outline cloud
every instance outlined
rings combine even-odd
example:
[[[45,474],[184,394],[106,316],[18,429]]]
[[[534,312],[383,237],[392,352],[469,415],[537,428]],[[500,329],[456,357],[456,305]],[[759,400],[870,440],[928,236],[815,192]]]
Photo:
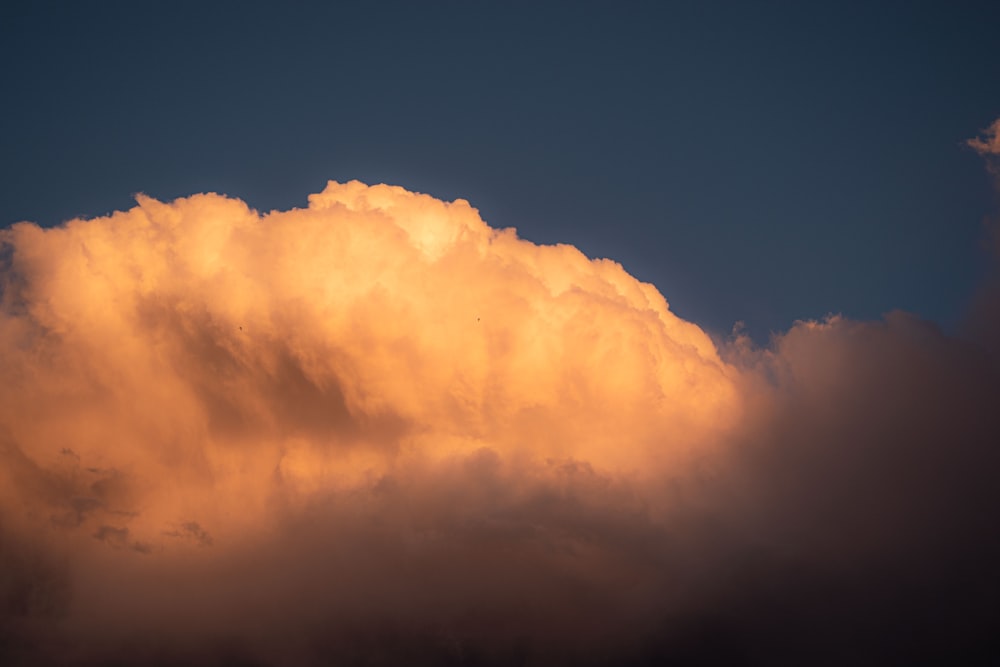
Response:
[[[995,156],[1000,155],[1000,119],[996,119],[988,128],[983,131],[982,135],[968,140],[966,143],[978,153],[984,156]]]
[[[331,183],[303,209],[258,214],[239,201],[208,193],[165,203],[142,196],[130,211],[44,230],[23,222],[0,234],[0,565],[0,655],[9,663],[340,664],[358,662],[425,664],[815,664],[926,658],[990,642],[989,601],[998,593],[990,507],[995,507],[1000,369],[985,347],[951,337],[903,312],[869,324],[840,319],[799,323],[763,350],[738,336],[718,346],[698,327],[675,316],[660,293],[608,260],[590,260],[570,246],[539,246],[487,226],[468,203],[353,182]]]

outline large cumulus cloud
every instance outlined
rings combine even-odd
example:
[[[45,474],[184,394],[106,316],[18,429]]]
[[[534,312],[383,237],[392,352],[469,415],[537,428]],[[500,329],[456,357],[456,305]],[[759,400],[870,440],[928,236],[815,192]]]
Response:
[[[659,292],[608,260],[590,260],[570,246],[538,246],[486,225],[465,201],[446,203],[394,187],[332,183],[303,209],[259,214],[238,201],[209,193],[167,203],[141,197],[133,210],[45,230],[23,223],[0,232],[0,463],[0,655],[12,663],[405,664],[839,663],[943,656],[959,644],[973,651],[989,643],[988,602],[997,592],[994,509],[1000,370],[986,346],[949,337],[903,312],[869,324],[840,319],[798,324],[763,350],[738,336],[717,346],[703,331],[673,314]]]

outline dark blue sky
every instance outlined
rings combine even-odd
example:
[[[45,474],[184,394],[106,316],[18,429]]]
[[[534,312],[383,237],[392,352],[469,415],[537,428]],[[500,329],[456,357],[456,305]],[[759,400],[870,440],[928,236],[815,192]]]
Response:
[[[138,190],[162,199],[211,190],[237,196],[262,209],[300,206],[329,179],[392,183],[445,198],[466,197],[496,227],[515,226],[527,240],[573,243],[589,255],[615,258],[637,277],[655,283],[680,315],[718,332],[743,319],[758,340],[803,318],[834,312],[868,319],[894,308],[907,309],[952,327],[986,266],[982,222],[996,204],[984,166],[963,142],[1000,116],[1000,3],[610,3],[415,2],[293,3],[5,3],[0,12],[0,183],[0,225],[26,219],[47,225],[127,207]]]

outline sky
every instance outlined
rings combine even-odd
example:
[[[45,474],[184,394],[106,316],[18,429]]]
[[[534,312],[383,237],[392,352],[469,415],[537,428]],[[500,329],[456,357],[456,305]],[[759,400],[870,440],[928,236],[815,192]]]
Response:
[[[1000,107],[994,10],[985,5],[828,5],[368,3],[349,5],[38,3],[1,9],[3,225],[0,229],[0,664],[18,666],[617,665],[996,665],[995,602],[1000,596],[1000,485]]]
[[[514,227],[530,241],[573,244],[591,257],[611,257],[641,279],[657,285],[680,315],[724,335],[740,320],[758,342],[800,320],[838,313],[867,320],[899,307],[954,329],[985,266],[982,223],[994,201],[978,160],[963,143],[990,124],[1000,107],[995,3],[495,3],[487,2],[229,3],[36,3],[5,3],[2,23],[0,87],[7,102],[0,117],[0,225],[29,219],[45,226],[128,207],[137,192],[168,199],[200,192],[224,192],[264,211],[304,205],[303,191],[319,192],[328,180],[392,184],[445,199],[467,198],[494,227]]]

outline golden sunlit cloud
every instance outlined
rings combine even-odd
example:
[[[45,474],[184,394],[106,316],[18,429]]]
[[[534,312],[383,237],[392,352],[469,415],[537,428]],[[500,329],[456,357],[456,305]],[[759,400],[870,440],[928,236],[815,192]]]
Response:
[[[26,222],[1,232],[5,259],[0,344],[10,352],[0,362],[0,422],[4,429],[5,506],[21,508],[7,519],[22,531],[72,541],[75,557],[100,570],[127,557],[147,561],[129,566],[144,577],[180,558],[214,559],[275,535],[289,516],[336,515],[337,533],[369,503],[394,505],[363,511],[414,530],[414,540],[433,540],[437,520],[490,522],[492,513],[531,502],[540,493],[602,505],[601,512],[660,512],[621,480],[638,483],[692,465],[731,427],[739,411],[734,369],[725,364],[705,332],[675,316],[657,290],[632,278],[616,262],[589,259],[570,246],[539,246],[487,226],[466,201],[446,203],[396,187],[331,183],[303,209],[260,215],[239,201],[208,193],[165,204],[141,195],[133,210],[44,230]],[[95,599],[77,596],[79,616],[94,619],[111,612]],[[138,616],[124,601],[116,626]]]
[[[0,539],[3,652],[28,664],[113,660],[218,664],[245,659],[270,664],[330,664],[376,655],[389,662],[463,664],[472,651],[488,663],[551,664],[609,650],[607,661],[639,660],[650,640],[683,654],[691,625],[713,613],[746,624],[801,622],[778,612],[746,614],[776,572],[792,572],[776,594],[789,594],[834,572],[860,568],[908,591],[910,567],[956,562],[938,539],[964,558],[982,526],[971,499],[991,498],[999,377],[977,349],[901,312],[871,324],[837,318],[797,325],[764,350],[737,336],[719,348],[702,330],[672,313],[662,295],[611,260],[590,260],[570,245],[540,246],[488,226],[466,201],[445,202],[393,186],[332,182],[304,208],[260,214],[238,200],[207,193],[165,203],[141,195],[132,210],[46,229],[24,222],[0,232]],[[911,552],[908,567],[886,567]]]
[[[85,469],[114,470],[138,482],[119,500],[117,524],[143,543],[157,544],[170,522],[194,520],[224,532],[245,521],[276,491],[301,496],[369,485],[400,466],[428,465],[485,450],[535,466],[551,460],[583,460],[603,470],[640,473],[681,460],[720,433],[737,409],[732,376],[706,334],[676,317],[653,286],[638,282],[613,261],[589,259],[570,246],[543,247],[517,238],[513,230],[491,230],[464,200],[448,204],[398,187],[332,183],[304,209],[259,215],[239,201],[203,194],[167,204],[140,195],[138,208],[105,218],[75,221],[53,230],[22,223],[3,233],[3,243],[11,249],[4,299],[9,308],[0,333],[5,348],[32,351],[3,359],[5,376],[32,379],[1,388],[3,422],[27,459],[39,464],[71,455]],[[48,418],[57,401],[59,420]]]

